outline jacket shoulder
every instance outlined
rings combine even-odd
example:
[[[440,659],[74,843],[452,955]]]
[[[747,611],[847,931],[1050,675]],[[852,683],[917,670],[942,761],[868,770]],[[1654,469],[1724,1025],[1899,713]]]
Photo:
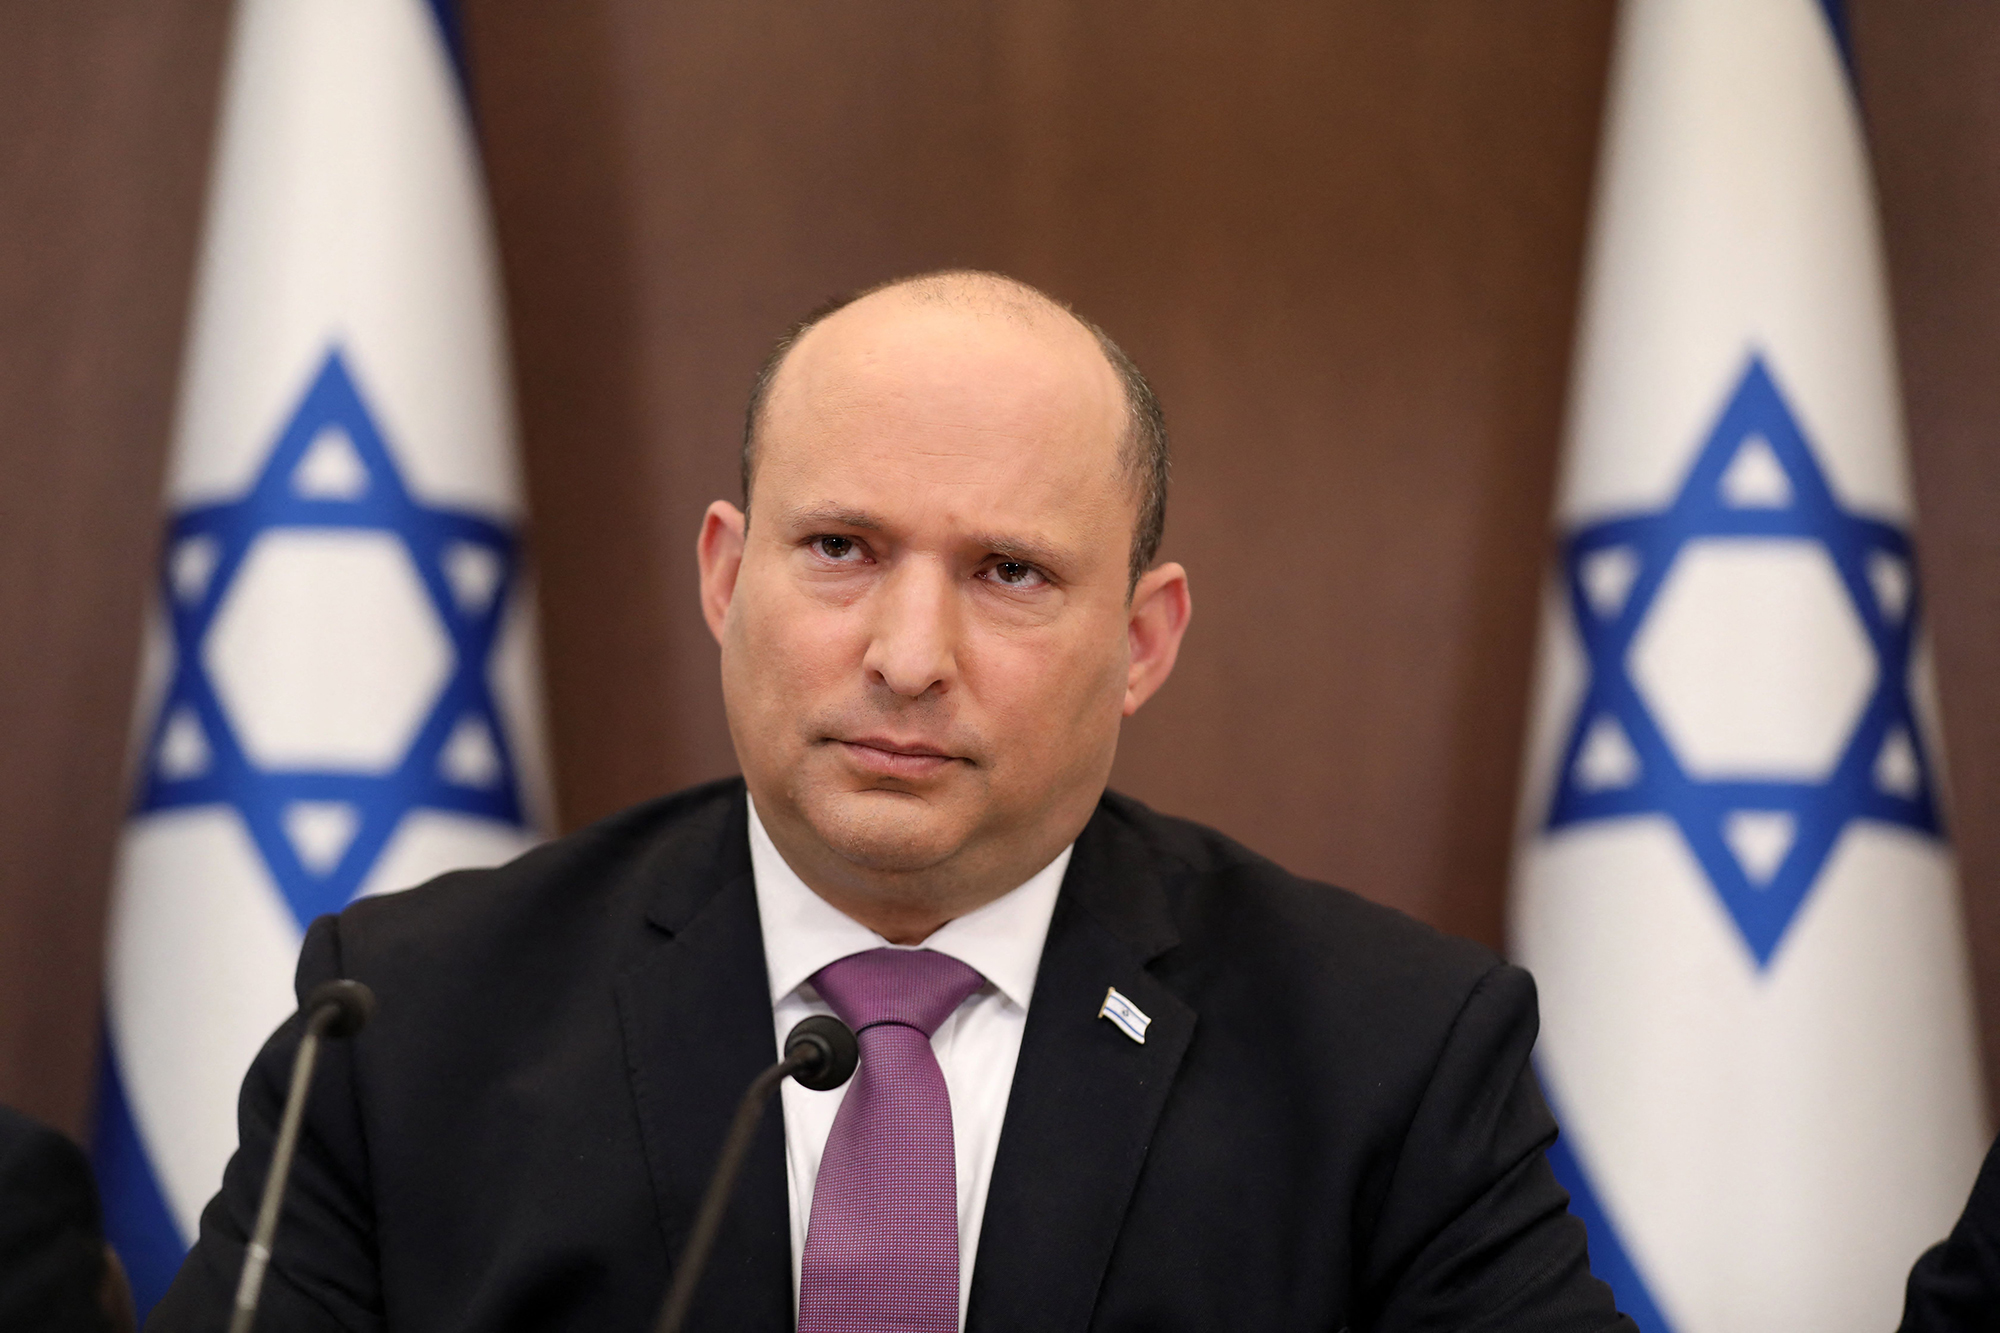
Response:
[[[584,943],[577,936],[606,937],[639,921],[664,886],[715,877],[739,858],[747,865],[742,781],[728,778],[642,803],[567,835],[550,840],[497,867],[450,871],[411,889],[364,899],[314,926],[337,937],[340,962],[372,971],[435,967],[440,959],[452,958],[455,970],[486,955],[521,952],[544,957],[561,956],[565,942]]]
[[[1397,910],[1336,886],[1298,876],[1226,835],[1194,821],[1163,815],[1127,796],[1108,792],[1097,813],[1105,834],[1124,845],[1120,859],[1150,863],[1165,893],[1180,941],[1177,950],[1189,960],[1299,972],[1313,988],[1338,992],[1350,1001],[1399,1005],[1421,997],[1454,1011],[1484,976],[1505,964],[1485,946],[1440,931]]]

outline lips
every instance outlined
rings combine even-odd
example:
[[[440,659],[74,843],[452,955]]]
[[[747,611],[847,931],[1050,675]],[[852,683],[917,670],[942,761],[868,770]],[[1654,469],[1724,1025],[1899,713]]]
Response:
[[[958,761],[956,757],[923,743],[878,736],[869,736],[853,739],[837,739],[833,742],[853,765],[865,771],[886,777],[913,779],[931,776]]]

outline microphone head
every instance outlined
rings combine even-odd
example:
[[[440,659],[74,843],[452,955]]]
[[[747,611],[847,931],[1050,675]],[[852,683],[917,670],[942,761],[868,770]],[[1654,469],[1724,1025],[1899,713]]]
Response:
[[[350,979],[337,979],[323,983],[308,995],[302,1009],[323,1037],[337,1039],[350,1037],[362,1029],[372,1015],[376,999],[366,984]]]
[[[830,1015],[815,1015],[799,1022],[787,1036],[784,1047],[787,1060],[801,1054],[810,1056],[812,1061],[792,1074],[801,1085],[816,1091],[825,1091],[840,1087],[853,1075],[859,1060],[858,1041],[854,1033],[845,1023]]]

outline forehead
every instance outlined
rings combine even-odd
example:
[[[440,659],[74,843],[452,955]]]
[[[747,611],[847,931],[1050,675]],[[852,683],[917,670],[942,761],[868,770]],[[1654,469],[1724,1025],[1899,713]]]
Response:
[[[861,488],[912,505],[1005,512],[1008,516],[1100,520],[1107,505],[1122,507],[1132,499],[1121,456],[1128,420],[1122,385],[1090,332],[1061,311],[977,306],[911,299],[891,290],[841,310],[807,333],[780,367],[759,423],[756,487],[794,491],[832,485]],[[852,496],[787,494],[787,502],[849,501]]]

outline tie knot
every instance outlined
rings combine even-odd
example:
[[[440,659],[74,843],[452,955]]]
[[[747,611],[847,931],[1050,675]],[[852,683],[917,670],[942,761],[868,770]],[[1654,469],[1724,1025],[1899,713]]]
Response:
[[[880,948],[844,957],[814,973],[811,982],[840,1018],[858,1032],[877,1023],[894,1023],[916,1028],[928,1038],[959,1005],[985,982],[980,972],[951,956],[932,951]]]

